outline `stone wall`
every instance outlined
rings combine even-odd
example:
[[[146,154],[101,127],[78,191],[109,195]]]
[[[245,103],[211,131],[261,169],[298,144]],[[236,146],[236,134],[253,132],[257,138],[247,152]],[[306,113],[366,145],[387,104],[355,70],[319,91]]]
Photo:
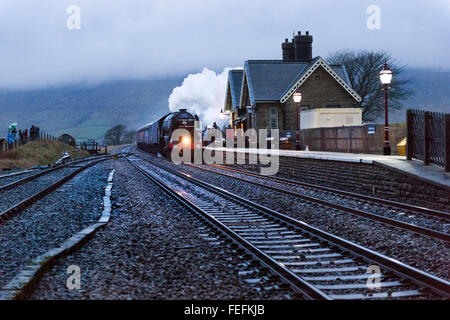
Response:
[[[300,88],[302,95],[302,101],[299,108],[313,109],[318,108],[324,108],[328,106],[355,107],[356,102],[350,94],[323,68],[319,67],[302,85]],[[284,105],[276,102],[270,103],[257,103],[255,112],[256,118],[256,129],[265,129],[269,128],[269,120],[268,116],[270,107],[278,107],[279,123],[278,125],[280,130],[288,130],[295,131],[297,128],[297,107],[291,96]]]
[[[396,201],[419,205],[444,211],[450,211],[450,200],[448,196],[450,190],[422,180],[408,174],[399,172],[395,170],[386,168],[376,163],[372,164],[313,159],[286,157],[280,157],[279,176],[285,177],[291,179],[338,189]],[[244,165],[246,169],[258,170],[259,165]],[[248,163],[248,154],[245,155]]]

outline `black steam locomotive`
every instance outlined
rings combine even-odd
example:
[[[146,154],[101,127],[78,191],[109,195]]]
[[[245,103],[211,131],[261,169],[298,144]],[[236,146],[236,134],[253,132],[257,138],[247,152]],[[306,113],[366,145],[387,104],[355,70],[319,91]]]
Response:
[[[180,109],[178,112],[170,113],[160,118],[153,122],[142,127],[137,131],[136,138],[138,148],[144,151],[154,153],[159,153],[165,156],[169,156],[173,148],[178,148],[181,142],[183,145],[183,149],[189,148],[193,151],[194,147],[194,128],[195,122],[199,117],[194,116],[185,109]],[[180,128],[185,129],[189,132],[189,135],[182,136],[177,140],[172,139],[172,135],[173,131]]]

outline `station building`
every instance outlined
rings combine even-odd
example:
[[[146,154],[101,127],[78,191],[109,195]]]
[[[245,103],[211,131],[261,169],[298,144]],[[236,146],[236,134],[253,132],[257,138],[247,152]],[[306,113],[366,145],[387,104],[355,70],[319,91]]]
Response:
[[[355,111],[361,99],[352,87],[346,69],[343,65],[331,65],[319,56],[312,58],[312,46],[313,38],[307,31],[304,36],[299,31],[290,42],[287,38],[282,45],[282,60],[249,60],[245,61],[243,70],[229,70],[224,110],[228,110],[230,114],[230,123],[234,129],[279,129],[281,135],[294,137],[300,122],[300,114],[302,110],[308,110],[326,108],[334,109],[336,113],[349,113],[349,116],[339,117],[344,119],[342,125],[361,125],[361,116],[354,117]],[[294,101],[292,96],[295,92],[301,92],[303,98],[298,106]],[[330,121],[334,124],[328,126],[334,126],[337,121]]]

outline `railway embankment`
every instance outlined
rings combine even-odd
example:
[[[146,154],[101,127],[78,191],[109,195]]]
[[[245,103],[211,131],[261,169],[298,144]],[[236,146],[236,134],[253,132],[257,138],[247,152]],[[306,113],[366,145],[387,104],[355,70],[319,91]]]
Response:
[[[48,140],[39,140],[30,142],[15,149],[4,151],[0,154],[0,172],[5,171],[29,168],[35,166],[47,165],[56,161],[60,158],[63,152],[68,152],[72,158],[80,158],[89,156],[88,152],[81,150],[58,141]]]

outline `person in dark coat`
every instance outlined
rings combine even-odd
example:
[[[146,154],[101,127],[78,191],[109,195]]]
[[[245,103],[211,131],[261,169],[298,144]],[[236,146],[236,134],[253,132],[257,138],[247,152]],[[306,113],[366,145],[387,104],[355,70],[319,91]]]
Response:
[[[25,144],[24,143],[23,131],[20,129],[19,130],[19,140],[21,145]]]

